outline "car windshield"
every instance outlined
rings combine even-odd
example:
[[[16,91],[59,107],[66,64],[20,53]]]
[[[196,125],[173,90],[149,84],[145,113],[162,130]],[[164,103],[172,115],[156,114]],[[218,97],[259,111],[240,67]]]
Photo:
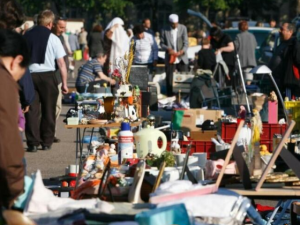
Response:
[[[255,37],[258,45],[259,46],[264,42],[269,35],[271,31],[269,30],[247,30],[251,33],[254,34]],[[223,30],[223,32],[227,34],[231,37],[233,41],[235,40],[238,33],[240,33],[240,31],[238,30],[233,30],[227,29],[229,30]]]

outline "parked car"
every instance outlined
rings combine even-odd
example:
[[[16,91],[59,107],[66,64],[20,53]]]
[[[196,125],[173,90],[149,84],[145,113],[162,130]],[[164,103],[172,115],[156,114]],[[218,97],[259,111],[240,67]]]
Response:
[[[255,37],[258,45],[256,51],[256,57],[258,64],[268,64],[268,63],[272,56],[273,52],[278,45],[280,40],[278,30],[268,27],[255,27],[252,25],[256,24],[256,21],[248,21],[249,25],[249,32],[254,34]],[[234,40],[236,39],[236,35],[240,32],[238,28],[237,29],[238,21],[231,21],[231,24],[236,27],[233,28],[225,29],[222,31],[227,34]],[[204,15],[199,12],[198,12],[188,9],[187,11],[189,15],[195,16],[199,18],[205,23],[207,24],[208,28],[211,28],[212,26],[210,22]]]
[[[261,45],[260,48],[260,58],[258,59],[258,63],[261,64],[268,64],[270,61],[277,47],[279,46],[280,42],[280,38],[279,31],[278,29],[274,29],[264,41]]]

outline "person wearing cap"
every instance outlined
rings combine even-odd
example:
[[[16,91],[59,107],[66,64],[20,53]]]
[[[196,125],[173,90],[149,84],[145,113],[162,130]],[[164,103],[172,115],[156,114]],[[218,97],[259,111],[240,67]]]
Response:
[[[187,54],[188,42],[187,28],[183,25],[178,23],[179,19],[178,15],[172,13],[169,17],[170,26],[165,29],[161,31],[161,38],[160,45],[162,49],[166,51],[165,58],[166,84],[167,92],[168,97],[173,95],[173,89],[172,85],[173,81],[173,73],[175,69],[181,72],[185,72],[188,71],[188,58]]]

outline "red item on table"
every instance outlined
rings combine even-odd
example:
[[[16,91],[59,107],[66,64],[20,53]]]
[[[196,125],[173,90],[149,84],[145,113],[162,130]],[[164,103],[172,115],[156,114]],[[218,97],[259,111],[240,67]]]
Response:
[[[264,206],[260,204],[256,204],[256,208],[258,212],[271,211],[272,211],[276,208],[268,206]]]
[[[62,181],[61,186],[64,187],[68,187],[68,182],[66,181]]]
[[[69,182],[69,186],[71,187],[75,187],[76,185],[76,180],[73,180]]]

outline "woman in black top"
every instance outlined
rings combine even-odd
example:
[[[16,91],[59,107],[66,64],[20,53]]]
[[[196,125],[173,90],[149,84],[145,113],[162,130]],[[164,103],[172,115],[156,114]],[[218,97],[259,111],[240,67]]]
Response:
[[[214,52],[210,47],[210,41],[208,38],[204,38],[201,40],[202,48],[198,53],[198,61],[197,59],[199,69],[207,70],[211,70],[213,72],[216,65],[216,56]]]
[[[231,86],[235,89],[237,85],[237,76],[234,77],[233,75],[235,67],[235,63],[234,46],[233,42],[229,35],[222,33],[221,29],[217,27],[213,27],[210,31],[210,35],[212,38],[211,42],[212,46],[212,48],[216,50],[216,54],[221,53],[223,59],[227,66],[229,70],[229,78],[227,75],[225,81],[227,86]]]

